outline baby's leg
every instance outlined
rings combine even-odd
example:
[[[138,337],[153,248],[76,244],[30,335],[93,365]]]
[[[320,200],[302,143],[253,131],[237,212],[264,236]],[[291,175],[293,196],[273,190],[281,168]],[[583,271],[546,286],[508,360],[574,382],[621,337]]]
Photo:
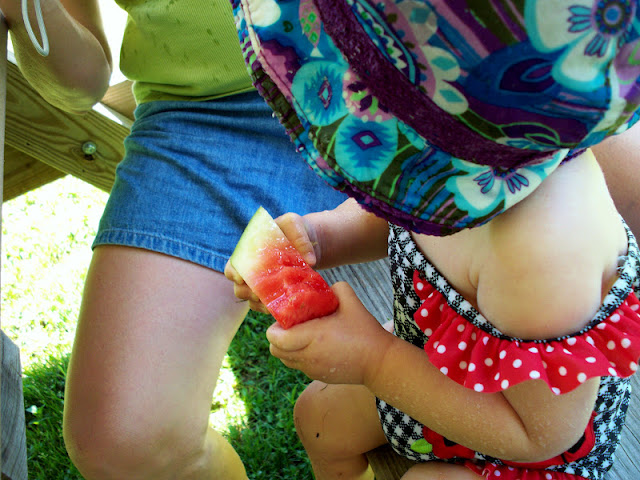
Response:
[[[363,385],[328,385],[314,380],[299,397],[295,407],[294,416],[297,431],[310,459],[316,480],[372,480],[374,476],[364,453],[386,442],[379,419],[373,394]]]
[[[403,476],[401,480],[440,480],[444,479],[449,480],[479,480],[483,478],[466,467],[460,465],[448,464],[443,462],[433,461],[434,462],[423,463],[413,467]]]

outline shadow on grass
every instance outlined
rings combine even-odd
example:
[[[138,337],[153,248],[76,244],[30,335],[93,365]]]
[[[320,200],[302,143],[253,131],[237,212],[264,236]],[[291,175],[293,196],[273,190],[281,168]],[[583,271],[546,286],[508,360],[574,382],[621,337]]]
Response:
[[[245,463],[248,476],[251,480],[309,480],[313,478],[306,454],[296,435],[293,420],[293,407],[298,396],[310,380],[302,373],[288,368],[270,354],[265,334],[267,328],[274,322],[273,317],[253,312],[249,312],[231,344],[228,354],[230,367],[237,380],[237,393],[247,407],[246,424],[241,429],[231,426],[229,440]]]
[[[250,480],[309,480],[313,478],[305,452],[296,435],[293,420],[293,405],[309,380],[303,373],[287,368],[269,353],[265,332],[274,319],[270,316],[250,312],[241,326],[228,351],[229,365],[237,380],[237,394],[247,407],[246,424],[239,426],[229,425],[229,440],[245,463]],[[82,480],[83,478],[71,462],[66,452],[62,436],[62,424],[65,380],[69,359],[68,355],[51,356],[43,363],[35,363],[24,369],[23,386],[25,407],[29,479],[34,480]]]

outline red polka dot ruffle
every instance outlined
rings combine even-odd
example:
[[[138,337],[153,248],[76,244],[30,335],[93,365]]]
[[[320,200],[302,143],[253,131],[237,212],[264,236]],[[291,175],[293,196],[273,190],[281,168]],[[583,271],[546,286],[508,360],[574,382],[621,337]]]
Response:
[[[569,392],[590,378],[602,376],[628,377],[637,370],[640,356],[640,302],[632,291],[620,306],[607,318],[582,334],[561,339],[544,341],[521,341],[493,336],[472,323],[449,306],[442,294],[426,281],[421,278],[416,270],[413,279],[414,288],[422,303],[414,315],[414,319],[419,327],[429,338],[424,348],[430,360],[441,372],[461,385],[479,392],[498,392],[529,379],[543,379],[555,394],[561,394]]]

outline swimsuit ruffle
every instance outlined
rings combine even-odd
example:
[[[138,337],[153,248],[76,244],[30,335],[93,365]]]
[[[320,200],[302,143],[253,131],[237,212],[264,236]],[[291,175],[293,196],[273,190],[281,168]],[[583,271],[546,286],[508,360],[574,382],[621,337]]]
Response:
[[[629,377],[637,371],[640,354],[640,302],[633,291],[629,292],[624,301],[603,320],[577,334],[550,340],[524,340],[491,334],[471,322],[447,304],[446,298],[432,285],[426,281],[415,270],[413,280],[414,288],[422,303],[413,316],[418,326],[429,338],[424,348],[431,362],[445,375],[461,385],[479,392],[498,392],[525,381],[535,379],[543,379],[555,394],[564,394],[576,388],[590,378],[606,376]]]

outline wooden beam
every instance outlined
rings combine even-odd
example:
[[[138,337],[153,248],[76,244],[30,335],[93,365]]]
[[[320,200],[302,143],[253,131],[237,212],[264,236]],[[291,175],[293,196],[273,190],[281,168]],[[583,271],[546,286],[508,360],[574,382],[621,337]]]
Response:
[[[54,181],[66,175],[67,173],[40,161],[34,157],[14,148],[6,143],[4,153],[5,159],[3,189],[4,190],[3,201],[9,200]],[[136,107],[132,92],[132,82],[127,80],[109,87],[101,103],[121,117],[121,123],[125,126],[133,121],[133,113]]]
[[[4,192],[3,197],[3,201],[8,201],[30,191],[45,185],[66,175],[65,173],[19,151],[8,145],[5,145],[4,154],[5,159],[3,188]]]
[[[103,98],[101,103],[133,122],[134,116],[134,112],[136,105],[132,91],[132,82],[128,80],[123,81],[123,82],[110,86]]]
[[[0,140],[4,145],[5,119],[5,105],[7,53],[8,33],[8,27],[3,16],[0,12]],[[7,380],[4,371],[4,354],[6,349],[3,345],[4,332],[0,340],[0,450],[2,450],[0,457],[0,476],[4,468],[4,447],[6,440],[2,422],[5,415],[2,410],[7,402],[4,398],[3,386]],[[0,149],[0,175],[3,175],[4,167],[4,151]],[[3,184],[0,183],[0,200],[2,200],[3,196]],[[2,226],[2,211],[1,213],[2,202],[0,201],[0,227]],[[0,229],[0,251],[2,248],[1,229]],[[1,266],[1,255],[0,257],[0,268]]]
[[[0,10],[0,140],[1,144],[5,145],[5,123],[6,101],[7,71],[7,64],[8,26]],[[2,176],[4,171],[4,150],[0,150],[0,176]],[[1,208],[3,196],[3,184],[0,182],[0,225],[1,223]],[[0,239],[0,249],[1,247],[1,237]]]
[[[73,175],[105,191],[110,190],[114,180],[116,166],[124,155],[124,139],[130,130],[116,119],[108,117],[94,110],[83,115],[75,115],[64,112],[48,104],[28,83],[14,63],[8,63],[7,74],[6,127],[5,140],[6,144],[15,149],[62,172]],[[90,141],[96,148],[95,153],[88,155],[83,152],[83,148]]]

